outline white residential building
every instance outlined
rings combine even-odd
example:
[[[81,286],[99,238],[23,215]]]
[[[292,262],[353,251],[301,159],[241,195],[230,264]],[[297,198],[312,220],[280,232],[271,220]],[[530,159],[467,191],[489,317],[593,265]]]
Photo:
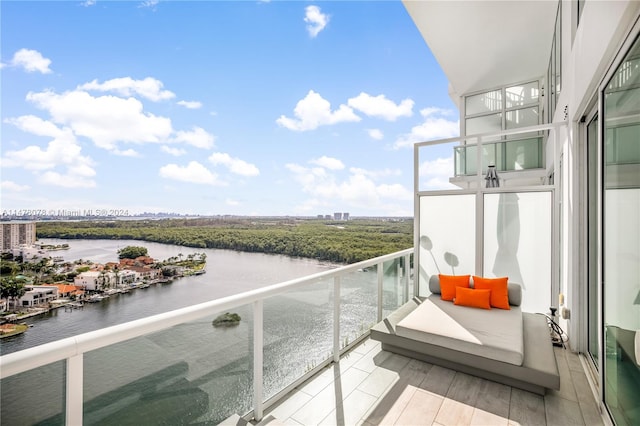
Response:
[[[43,307],[52,301],[58,299],[58,288],[51,286],[26,286],[27,291],[25,293],[17,302],[18,307],[28,308],[29,307]]]
[[[78,274],[74,279],[74,285],[82,287],[86,290],[99,290],[112,287],[116,285],[116,273],[109,271],[88,271]]]

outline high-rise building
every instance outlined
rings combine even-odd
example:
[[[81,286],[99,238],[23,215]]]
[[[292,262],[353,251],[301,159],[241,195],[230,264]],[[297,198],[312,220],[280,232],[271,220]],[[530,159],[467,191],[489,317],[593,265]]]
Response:
[[[349,212],[345,212],[343,213],[342,214],[342,218],[344,221],[348,221],[349,219],[349,214],[350,216]]]
[[[342,213],[340,212],[334,212],[334,220],[342,220]]]
[[[9,250],[22,244],[30,245],[35,243],[36,239],[36,222],[15,222],[6,222],[1,224],[0,229],[0,240],[2,243],[2,250]]]

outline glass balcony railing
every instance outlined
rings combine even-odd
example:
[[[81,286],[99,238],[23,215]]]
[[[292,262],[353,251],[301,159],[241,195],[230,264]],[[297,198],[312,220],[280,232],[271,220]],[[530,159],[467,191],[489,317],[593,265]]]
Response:
[[[482,143],[481,170],[486,170],[489,165],[495,165],[497,171],[513,171],[544,168],[543,151],[543,136],[530,137],[493,142]],[[454,147],[455,176],[467,176],[477,174],[477,145],[463,145]]]
[[[261,420],[264,411],[292,390],[367,336],[372,325],[413,296],[412,274],[413,252],[413,248],[290,281],[49,343],[0,357],[1,423],[20,425],[45,424],[89,425],[146,424],[216,424],[234,414]],[[239,314],[241,320],[236,326],[213,327],[213,319],[226,312]]]

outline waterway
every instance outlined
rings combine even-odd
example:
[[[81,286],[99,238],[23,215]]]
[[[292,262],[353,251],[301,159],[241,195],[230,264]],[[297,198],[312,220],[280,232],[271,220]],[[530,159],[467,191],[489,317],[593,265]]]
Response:
[[[154,259],[163,260],[181,254],[185,257],[193,253],[205,253],[207,257],[206,274],[175,279],[171,284],[157,285],[108,298],[100,303],[86,304],[82,310],[66,311],[60,308],[24,321],[33,326],[25,334],[0,341],[0,352],[6,354],[71,336],[204,302],[327,270],[338,266],[314,260],[256,253],[248,253],[226,250],[200,249],[132,240],[77,240],[41,239],[44,244],[55,244],[70,243],[70,249],[49,252],[54,256],[61,256],[66,262],[81,259],[102,263],[118,261],[117,250],[130,245],[145,246]]]
[[[217,329],[211,325],[212,318],[205,318],[87,353],[84,357],[84,376],[85,424],[194,424],[204,425],[216,424],[233,413],[243,413],[252,408],[252,311],[249,305],[233,310],[243,318],[238,326]],[[164,312],[331,269],[338,266],[313,260],[266,254],[195,248],[128,240],[66,240],[46,239],[47,244],[69,243],[72,248],[51,253],[67,260],[84,259],[102,263],[117,260],[117,250],[128,245],[140,245],[148,248],[150,256],[158,259],[204,252],[207,256],[206,274],[176,279],[171,284],[158,285],[118,295],[73,311],[58,310],[25,321],[33,325],[25,334],[2,340],[0,348],[2,355],[56,340]],[[328,356],[332,347],[332,280],[264,300],[264,392],[267,399]],[[13,425],[64,424],[65,362],[58,362],[2,380],[0,423]],[[376,321],[376,271],[362,271],[343,278],[341,289],[341,334],[345,343]]]

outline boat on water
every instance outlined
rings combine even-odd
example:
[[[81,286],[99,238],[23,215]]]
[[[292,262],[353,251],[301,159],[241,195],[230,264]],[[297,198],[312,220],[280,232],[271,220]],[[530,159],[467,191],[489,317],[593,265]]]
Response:
[[[85,300],[90,303],[95,303],[99,302],[108,297],[109,296],[105,296],[98,294],[93,294],[87,299]]]

